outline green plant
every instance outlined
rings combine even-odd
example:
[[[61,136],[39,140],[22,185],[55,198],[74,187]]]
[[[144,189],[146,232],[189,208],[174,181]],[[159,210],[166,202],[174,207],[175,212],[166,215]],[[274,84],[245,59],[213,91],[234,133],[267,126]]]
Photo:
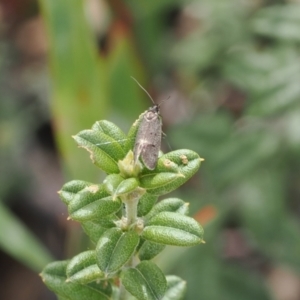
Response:
[[[169,276],[165,277],[161,270],[150,260],[164,249],[165,245],[186,246],[192,246],[203,242],[203,228],[192,218],[187,216],[188,212],[188,204],[177,198],[169,198],[156,203],[159,196],[175,190],[193,176],[199,168],[202,159],[194,151],[183,149],[160,155],[155,170],[149,170],[140,162],[135,162],[132,150],[143,115],[133,124],[127,136],[113,123],[106,121],[99,121],[94,124],[91,129],[79,132],[74,138],[78,145],[88,151],[94,164],[108,174],[102,184],[95,184],[79,180],[74,180],[65,184],[59,193],[62,200],[68,207],[70,218],[81,223],[84,230],[89,237],[96,245],[96,249],[83,252],[68,260],[50,263],[43,271],[41,275],[46,285],[58,295],[60,299],[78,300],[87,299],[133,299],[132,295],[137,299],[182,299],[186,286],[185,282],[176,276]]]

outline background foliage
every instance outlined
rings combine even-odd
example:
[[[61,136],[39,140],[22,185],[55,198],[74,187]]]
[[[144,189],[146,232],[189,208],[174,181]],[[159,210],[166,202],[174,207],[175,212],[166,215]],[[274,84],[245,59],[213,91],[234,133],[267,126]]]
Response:
[[[196,151],[205,159],[199,174],[176,195],[190,202],[192,210],[201,223],[206,223],[205,233],[206,245],[184,251],[173,248],[158,260],[167,273],[172,271],[188,281],[187,299],[299,299],[300,243],[299,208],[300,148],[300,68],[299,59],[300,5],[295,1],[208,0],[170,1],[123,1],[41,0],[37,3],[29,0],[13,6],[22,17],[2,19],[4,36],[1,42],[2,57],[0,62],[1,108],[1,182],[0,189],[2,202],[0,236],[1,249],[38,272],[51,257],[43,247],[31,242],[32,233],[23,231],[28,227],[43,240],[54,256],[65,258],[88,246],[80,239],[76,223],[66,224],[56,192],[64,181],[72,179],[97,180],[100,176],[90,163],[84,152],[76,148],[70,136],[101,119],[111,120],[126,130],[150,102],[129,76],[137,78],[158,101],[170,97],[163,105],[162,112],[167,140],[173,149],[186,148]],[[30,49],[28,36],[41,38]],[[18,236],[19,217],[27,224]],[[25,254],[29,250],[35,253],[36,261]],[[58,157],[66,179],[60,175]],[[51,139],[51,131],[55,135],[56,147]],[[3,3],[3,12],[12,12]],[[48,55],[46,70],[45,59],[46,51]],[[16,215],[7,210],[8,205]],[[20,213],[24,208],[27,214]]]

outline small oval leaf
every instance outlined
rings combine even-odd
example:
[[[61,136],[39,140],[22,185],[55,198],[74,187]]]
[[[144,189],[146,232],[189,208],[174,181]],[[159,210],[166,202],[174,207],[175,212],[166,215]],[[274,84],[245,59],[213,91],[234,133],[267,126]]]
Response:
[[[143,230],[142,237],[153,242],[160,243],[167,245],[184,246],[191,246],[196,245],[203,242],[203,229],[197,221],[190,217],[176,213],[172,212],[162,212],[150,219]]]
[[[73,180],[64,184],[62,188],[58,193],[62,201],[63,202],[67,205],[74,199],[75,195],[86,187],[91,185],[93,184],[85,181],[77,180]]]
[[[167,290],[163,298],[163,300],[183,300],[186,292],[186,288],[187,286],[186,281],[185,281],[180,278],[176,276],[171,275],[167,275],[169,276],[166,276],[167,282],[167,286],[168,284]]]
[[[109,121],[105,120],[101,120],[96,122],[95,122],[92,127],[92,130],[97,131],[103,132],[105,134],[111,137],[120,144],[122,148],[124,148],[123,147],[127,141],[127,137],[125,133],[117,126],[113,123]]]
[[[107,230],[107,228],[105,228],[95,222],[91,221],[81,221],[81,225],[84,231],[88,236],[94,244],[98,244],[97,243],[99,239]]]
[[[201,159],[198,154],[193,151],[185,149],[181,149],[176,151],[170,152],[161,156],[158,161],[156,169],[153,171],[149,171],[145,168],[141,177],[140,178],[141,187],[145,188],[149,194],[161,195],[172,191],[176,189],[183,184],[189,179],[197,172],[199,168],[201,163]]]
[[[178,198],[169,198],[162,200],[155,205],[150,212],[146,217],[146,220],[149,220],[154,216],[161,212],[167,211],[172,212],[176,212],[185,215],[187,215],[189,211],[189,207],[188,203],[187,203],[182,200]]]
[[[107,274],[113,273],[119,270],[131,257],[134,253],[137,246],[139,242],[139,237],[137,233],[132,231],[128,232],[124,232],[118,228],[111,228],[104,233],[100,238],[97,245],[96,250],[96,255],[97,263],[100,269]]]
[[[146,215],[151,210],[153,206],[156,202],[158,198],[156,195],[148,194],[150,193],[145,193],[140,199],[138,205],[138,216],[141,217]]]
[[[117,174],[109,174],[105,179],[103,183],[108,193],[111,195],[113,194],[119,185],[124,179],[121,175]]]
[[[158,172],[155,174],[150,174],[142,175],[140,178],[141,187],[145,188],[146,189],[148,193],[156,195],[162,195],[167,193],[171,191],[176,188],[173,188],[174,184],[178,183],[178,179],[183,179],[184,177],[183,175],[179,173],[165,172]]]
[[[114,223],[119,221],[119,218],[115,215],[114,214],[106,217],[102,217],[101,219],[96,219],[89,221],[81,221],[81,225],[85,232],[95,244],[97,243],[101,235],[105,232],[110,228],[116,227],[116,223]]]
[[[121,207],[121,201],[117,198],[114,202],[111,196],[106,192],[104,185],[92,185],[79,192],[75,197],[68,207],[69,211],[70,217],[71,218],[78,221],[85,221],[103,217],[109,215],[118,211]]]
[[[129,178],[124,180],[123,180],[119,185],[115,191],[113,197],[114,198],[118,197],[120,195],[127,194],[135,190],[139,185],[139,181],[135,178]]]
[[[44,269],[41,274],[43,281],[47,286],[51,290],[62,298],[77,300],[87,299],[92,300],[107,300],[111,299],[112,292],[112,288],[109,282],[105,281],[101,281],[98,283],[93,282],[85,285],[70,282],[66,282],[67,279],[66,274],[66,269],[69,261],[57,261],[47,265]]]
[[[104,277],[104,273],[100,271],[100,270],[96,263],[96,259],[95,250],[87,251],[81,253],[77,255],[72,259],[70,261],[67,267],[66,272],[68,278],[67,281],[75,282],[79,283],[84,284],[91,282]]]
[[[160,244],[145,240],[138,252],[138,255],[141,261],[144,260],[150,260],[160,253],[160,252],[164,250],[165,246],[166,245]]]
[[[117,162],[125,156],[124,150],[117,140],[110,136],[100,131],[90,130],[83,130],[73,137],[79,147],[86,149],[90,154],[91,159],[93,163],[105,172],[109,174],[112,173],[119,173]]]
[[[121,277],[122,283],[127,291],[128,291],[139,300],[157,300],[162,299],[164,295],[167,288],[167,284],[165,276],[162,272],[153,262],[149,261],[143,261],[135,268],[130,268],[125,270],[121,273]]]

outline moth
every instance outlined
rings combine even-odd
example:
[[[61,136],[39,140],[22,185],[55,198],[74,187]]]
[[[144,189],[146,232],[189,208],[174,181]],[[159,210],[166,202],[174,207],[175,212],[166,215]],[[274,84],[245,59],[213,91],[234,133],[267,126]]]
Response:
[[[140,157],[144,164],[149,170],[153,170],[156,166],[161,145],[162,129],[162,119],[160,115],[160,104],[156,104],[148,92],[140,85],[136,79],[132,77],[137,83],[146,93],[154,104],[154,106],[149,108],[148,110],[143,113],[141,122],[140,122],[139,126],[135,140],[134,149],[134,159],[135,165]]]

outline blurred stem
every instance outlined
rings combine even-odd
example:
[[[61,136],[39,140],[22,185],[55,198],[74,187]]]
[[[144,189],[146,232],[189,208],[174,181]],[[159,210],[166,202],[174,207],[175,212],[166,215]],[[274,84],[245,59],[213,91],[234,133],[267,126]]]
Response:
[[[135,223],[137,219],[137,208],[138,202],[140,198],[140,195],[139,195],[135,193],[129,195],[125,198],[128,198],[124,201],[125,203],[125,210],[127,221],[127,225],[129,226]]]
[[[128,194],[124,196],[122,200],[125,205],[125,216],[127,220],[127,227],[129,227],[134,224],[137,220],[137,208],[140,197],[141,199],[141,195],[142,194],[133,192]],[[130,295],[125,288],[121,282],[119,289],[120,289],[119,298],[121,300],[125,300],[130,299]],[[131,257],[131,258],[126,265],[130,268],[134,266],[134,257]]]

